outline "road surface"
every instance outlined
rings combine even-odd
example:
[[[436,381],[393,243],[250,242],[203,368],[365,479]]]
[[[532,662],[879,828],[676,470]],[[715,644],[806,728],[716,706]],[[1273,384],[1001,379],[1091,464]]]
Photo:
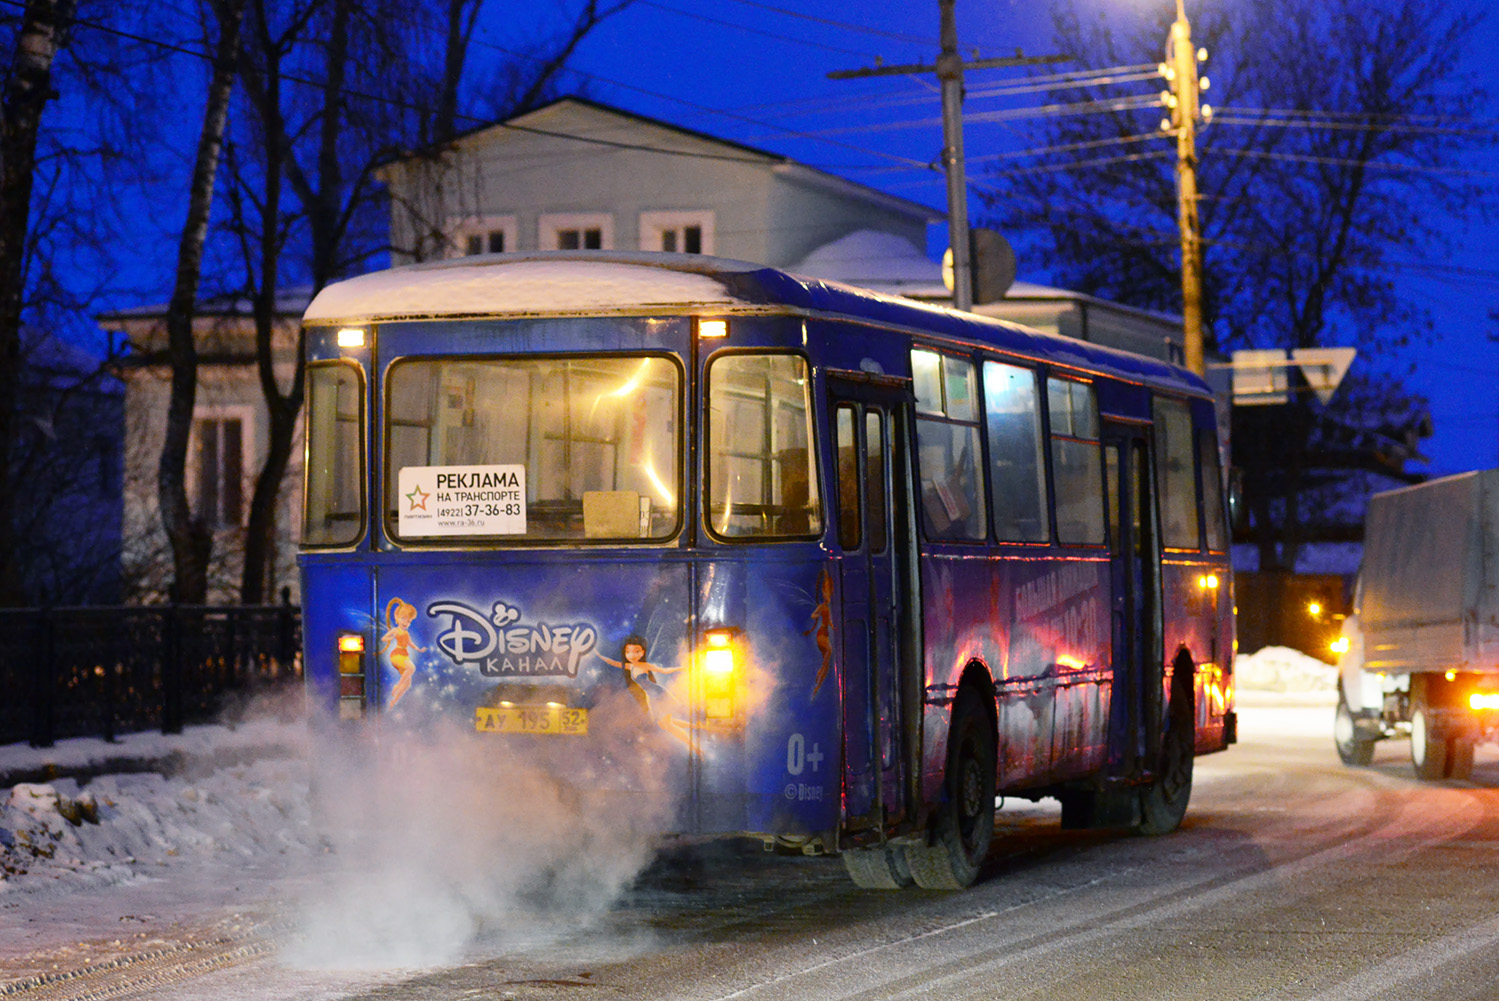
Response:
[[[52,958],[50,970],[0,989],[0,998],[307,999],[693,999],[1032,999],[1058,1001],[1165,999],[1345,1001],[1499,999],[1499,748],[1481,748],[1471,781],[1424,785],[1413,778],[1404,742],[1382,743],[1371,769],[1345,769],[1332,751],[1330,704],[1294,706],[1251,695],[1241,708],[1241,743],[1226,753],[1199,759],[1192,807],[1182,831],[1162,839],[1060,830],[1054,804],[1006,803],[980,884],[963,893],[858,891],[848,882],[838,861],[777,857],[739,844],[673,852],[652,866],[616,905],[584,927],[561,921],[495,929],[461,962],[421,971],[317,972],[288,968],[285,949],[296,931],[270,900],[261,908],[187,928],[152,949],[79,966]]]

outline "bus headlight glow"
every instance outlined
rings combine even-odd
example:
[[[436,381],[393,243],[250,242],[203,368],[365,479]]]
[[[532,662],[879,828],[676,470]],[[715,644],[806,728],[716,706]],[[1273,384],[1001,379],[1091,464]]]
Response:
[[[1499,693],[1475,692],[1470,695],[1469,700],[1470,707],[1475,710],[1499,710]]]
[[[1340,637],[1329,644],[1331,651],[1339,655],[1347,653],[1350,647],[1350,642],[1348,637]]]

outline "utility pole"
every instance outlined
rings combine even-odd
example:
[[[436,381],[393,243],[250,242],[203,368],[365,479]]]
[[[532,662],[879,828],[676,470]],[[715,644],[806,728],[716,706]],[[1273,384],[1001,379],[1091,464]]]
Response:
[[[954,308],[968,312],[973,306],[972,274],[966,199],[966,181],[962,118],[963,82],[963,63],[957,51],[957,34],[954,10],[955,0],[940,0],[940,49],[936,69],[941,86],[943,133],[943,161],[946,178],[950,246],[952,251]]]
[[[966,311],[973,307],[973,276],[966,199],[966,184],[962,121],[963,73],[965,69],[1000,68],[1061,62],[1060,57],[1027,57],[975,59],[965,63],[958,53],[954,0],[940,0],[940,51],[935,65],[879,66],[871,69],[831,72],[828,79],[851,79],[868,77],[935,73],[941,83],[943,134],[942,160],[946,177],[949,236],[953,267],[954,308]]]
[[[1171,113],[1170,119],[1162,122],[1163,129],[1175,129],[1177,141],[1178,220],[1181,244],[1181,273],[1183,304],[1184,361],[1188,368],[1199,375],[1205,374],[1203,339],[1201,266],[1202,258],[1196,175],[1195,131],[1198,120],[1211,120],[1211,108],[1200,104],[1200,91],[1207,88],[1208,80],[1198,78],[1197,63],[1206,58],[1206,51],[1194,50],[1183,0],[1176,0],[1177,18],[1171,27],[1161,71],[1171,87],[1164,100]]]

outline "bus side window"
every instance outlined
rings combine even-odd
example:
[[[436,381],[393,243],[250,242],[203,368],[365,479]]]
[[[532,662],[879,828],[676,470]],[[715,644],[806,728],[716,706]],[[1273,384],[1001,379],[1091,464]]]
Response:
[[[1203,490],[1203,513],[1205,521],[1207,547],[1210,551],[1221,552],[1227,550],[1225,526],[1225,510],[1223,502],[1223,478],[1216,437],[1211,428],[1203,428],[1198,431],[1199,459]]]
[[[886,480],[885,468],[886,454],[883,414],[873,409],[865,412],[866,430],[865,444],[866,458],[865,503],[867,514],[869,552],[878,554],[885,551],[887,544],[886,498],[885,492]]]
[[[854,407],[841,403],[837,408],[835,418],[837,481],[838,538],[840,546],[847,551],[857,549],[861,543],[860,507],[856,426]]]
[[[788,353],[728,353],[710,361],[708,371],[708,416],[707,443],[709,481],[705,499],[708,524],[717,535],[729,539],[819,535],[823,527],[811,423],[810,381],[804,358]]]
[[[974,365],[969,361],[915,348],[912,352],[912,369],[916,392],[918,461],[921,483],[923,522],[927,537],[936,540],[984,540],[986,533],[984,513],[987,506],[979,467],[980,445]]]
[[[1031,369],[995,362],[985,362],[983,369],[986,420],[991,466],[991,486],[994,495],[993,516],[995,532],[1000,541],[1046,542],[1050,534],[1046,510],[1046,492],[1036,376]]]
[[[1102,544],[1106,541],[1102,462],[1099,435],[1099,422],[1093,388],[1090,384],[1068,379],[1049,378],[1047,384],[1058,541],[1065,544]]]
[[[1192,424],[1190,411],[1185,401],[1158,397],[1153,404],[1154,432],[1157,468],[1157,487],[1161,500],[1163,542],[1168,548],[1199,549],[1198,502],[1194,464]]]

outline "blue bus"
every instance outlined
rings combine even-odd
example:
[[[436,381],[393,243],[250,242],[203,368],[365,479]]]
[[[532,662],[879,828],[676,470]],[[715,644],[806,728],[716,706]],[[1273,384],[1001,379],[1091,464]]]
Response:
[[[457,725],[476,746],[558,763],[558,781],[626,796],[667,789],[675,801],[667,834],[759,837],[768,849],[840,856],[858,886],[960,888],[974,881],[993,837],[997,796],[1060,799],[1063,826],[1174,831],[1188,806],[1194,757],[1234,743],[1232,590],[1215,399],[1200,378],[1168,364],[1027,328],[753,265],[688,255],[571,252],[479,256],[399,268],[329,285],[305,314],[308,376],[302,569],[306,674],[317,705],[386,734]]]

